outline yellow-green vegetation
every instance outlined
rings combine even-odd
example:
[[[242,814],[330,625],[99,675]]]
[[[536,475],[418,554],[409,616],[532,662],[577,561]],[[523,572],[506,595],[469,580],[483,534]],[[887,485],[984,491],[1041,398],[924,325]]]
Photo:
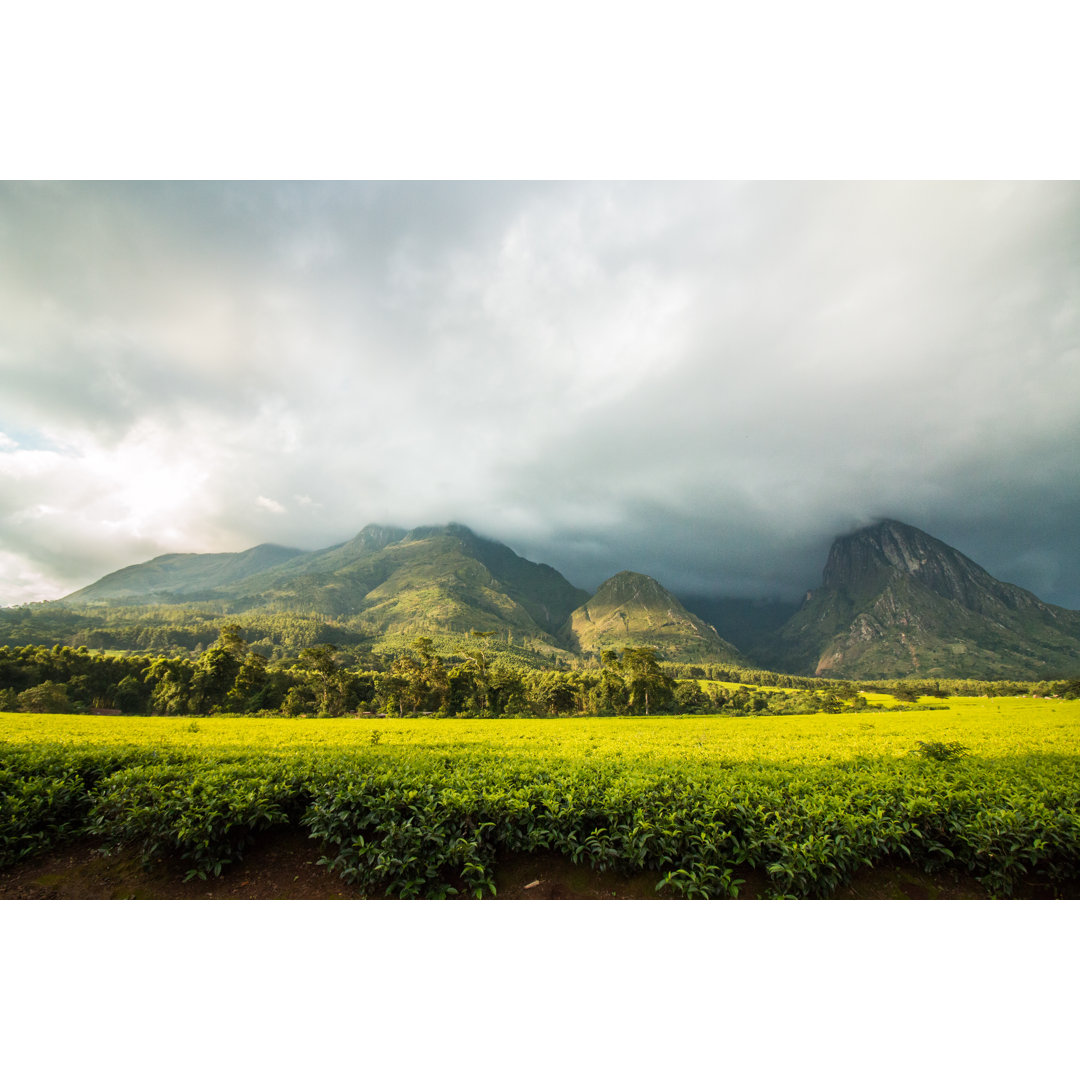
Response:
[[[599,869],[656,872],[657,882],[687,896],[730,897],[747,869],[766,874],[777,896],[827,896],[861,867],[900,859],[930,871],[960,867],[976,874],[993,893],[1007,895],[1028,877],[1053,884],[1080,877],[1080,701],[1021,698],[954,698],[927,711],[799,715],[497,719],[433,718],[109,717],[0,713],[0,863],[7,864],[73,835],[86,834],[180,860],[191,876],[219,873],[274,823],[301,824],[326,845],[331,866],[366,889],[405,896],[490,895],[498,859],[508,853],[548,850]]]
[[[284,754],[307,750],[354,750],[369,743],[377,732],[379,747],[441,752],[465,748],[482,749],[496,756],[549,755],[572,757],[597,755],[634,760],[691,759],[702,762],[784,762],[810,765],[868,756],[904,758],[919,742],[961,742],[969,752],[990,758],[1035,753],[1077,754],[1080,743],[1080,702],[1021,698],[956,697],[927,711],[798,715],[505,718],[298,718],[217,716],[190,718],[0,713],[0,741],[19,743],[234,752],[248,750]],[[888,694],[867,694],[870,702],[890,703]]]

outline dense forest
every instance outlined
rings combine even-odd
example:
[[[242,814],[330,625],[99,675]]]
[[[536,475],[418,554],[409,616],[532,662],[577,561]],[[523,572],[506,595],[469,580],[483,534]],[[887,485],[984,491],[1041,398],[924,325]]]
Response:
[[[606,651],[596,663],[572,669],[539,665],[531,655],[518,656],[489,632],[439,642],[421,635],[402,647],[375,652],[362,646],[309,645],[275,659],[247,641],[239,625],[224,625],[215,641],[196,655],[107,654],[82,646],[46,645],[0,646],[0,710],[42,713],[113,712],[146,715],[192,715],[231,714],[302,716],[382,715],[509,716],[802,713],[847,711],[867,708],[865,691],[886,692],[900,702],[959,694],[1039,694],[1076,697],[1079,682],[1033,683],[951,680],[856,683],[729,668],[720,665],[662,664],[653,649],[639,648]]]

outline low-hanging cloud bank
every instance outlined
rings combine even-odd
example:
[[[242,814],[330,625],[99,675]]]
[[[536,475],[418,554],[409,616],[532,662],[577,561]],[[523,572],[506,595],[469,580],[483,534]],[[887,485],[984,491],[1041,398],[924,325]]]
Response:
[[[793,597],[817,582],[831,536],[886,515],[909,522],[958,547],[993,573],[1065,606],[1080,607],[1075,541],[1080,518],[1080,192],[1077,184],[454,184],[1,184],[0,200],[0,604],[54,598],[120,566],[168,551],[237,550],[265,540],[311,548],[343,540],[371,520],[410,525],[458,520],[556,566],[585,588],[626,567],[649,573],[678,591]]]

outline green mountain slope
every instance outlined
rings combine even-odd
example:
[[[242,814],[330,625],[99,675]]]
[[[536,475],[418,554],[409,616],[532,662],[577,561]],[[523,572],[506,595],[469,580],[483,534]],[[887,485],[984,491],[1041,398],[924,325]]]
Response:
[[[824,572],[822,588],[810,592],[801,608],[776,635],[762,657],[771,666],[792,672],[860,678],[890,678],[910,676],[1035,679],[1074,675],[1080,670],[1080,613],[1046,604],[1024,589],[998,581],[963,554],[919,530],[895,521],[885,521],[834,541]]]
[[[199,554],[169,554],[160,556],[145,563],[123,568],[64,598],[65,603],[80,605],[101,602],[166,602],[201,598],[226,585],[294,559],[303,554],[299,549],[263,544],[239,553]]]
[[[677,599],[653,579],[641,574],[624,571],[607,580],[588,601],[573,612],[563,630],[563,637],[575,651],[600,654],[605,650],[632,647],[651,647],[657,649],[661,659],[673,661],[711,661],[744,664],[744,660],[735,648],[721,638],[712,627],[685,609]]]
[[[358,614],[364,607],[367,595],[386,579],[389,571],[382,569],[381,552],[404,539],[407,531],[393,526],[368,525],[349,541],[311,553],[305,553],[264,571],[233,582],[219,594],[231,601],[235,610],[263,610],[273,612],[300,612],[332,617],[345,617]]]
[[[489,631],[519,639],[536,639],[556,648],[556,634],[574,608],[588,596],[551,567],[521,558],[505,545],[479,537],[462,525],[417,528],[408,533],[400,528],[370,525],[346,543],[309,554],[277,548],[277,558],[244,559],[252,553],[233,556],[166,556],[116,573],[64,599],[66,605],[77,608],[88,603],[160,604],[212,600],[234,614],[252,613],[313,615],[347,621],[352,628],[373,635]]]

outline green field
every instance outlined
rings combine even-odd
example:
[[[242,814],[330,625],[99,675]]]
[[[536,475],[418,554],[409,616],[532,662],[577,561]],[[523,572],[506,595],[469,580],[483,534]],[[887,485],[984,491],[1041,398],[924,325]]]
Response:
[[[497,861],[511,853],[551,851],[600,870],[648,871],[676,894],[719,898],[736,895],[742,874],[765,874],[773,896],[826,897],[860,868],[900,860],[927,870],[962,869],[977,876],[994,895],[1008,896],[1024,881],[1075,882],[1080,873],[1080,701],[1012,698],[953,698],[926,711],[739,717],[631,717],[535,719],[144,717],[0,713],[0,866],[82,834],[175,861],[179,874],[221,874],[272,825],[299,824],[324,845],[334,869],[375,896],[491,895]]]

